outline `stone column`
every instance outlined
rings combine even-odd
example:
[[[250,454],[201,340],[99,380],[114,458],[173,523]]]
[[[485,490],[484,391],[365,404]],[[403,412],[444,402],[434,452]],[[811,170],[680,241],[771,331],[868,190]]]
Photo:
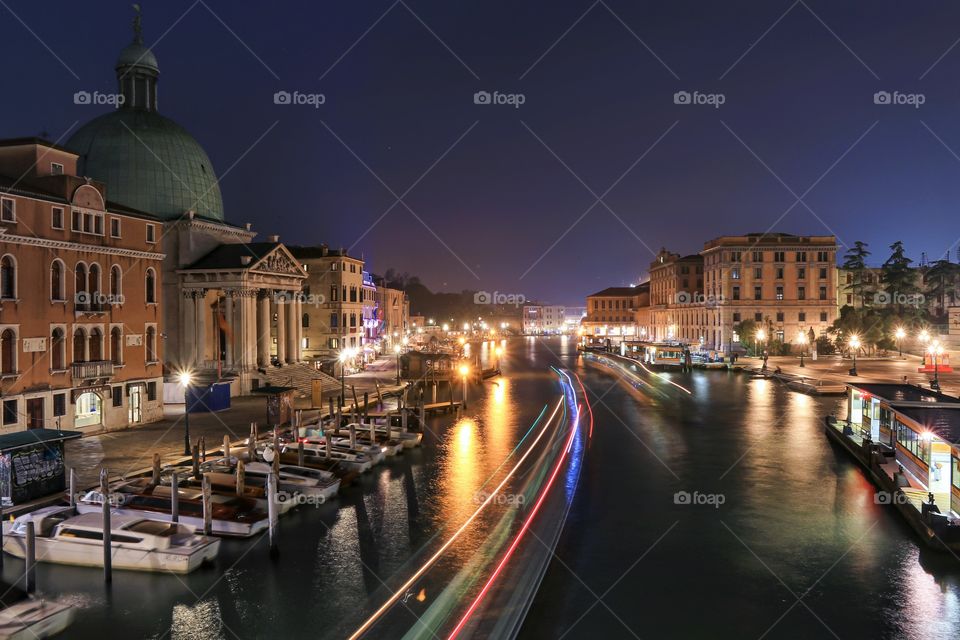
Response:
[[[233,295],[233,291],[225,291],[224,310],[224,314],[227,335],[225,337],[225,366],[232,367],[234,363],[234,342],[236,338],[235,332]]]
[[[193,302],[196,325],[195,340],[195,366],[202,367],[205,365],[205,350],[207,343],[207,319],[209,312],[209,308],[206,303],[205,290],[201,289],[196,292]]]
[[[278,360],[281,364],[286,362],[286,312],[285,314],[286,301],[280,295],[274,306],[277,316],[277,356]]]
[[[291,364],[296,362],[297,342],[297,321],[298,321],[296,293],[287,291],[286,296],[288,310],[287,317],[287,335],[286,362]]]
[[[271,323],[270,304],[270,298],[268,293],[264,291],[259,292],[260,297],[257,301],[258,309],[258,317],[256,338],[257,348],[257,363],[258,367],[263,368],[269,367],[270,355]]]
[[[296,329],[295,352],[295,362],[303,362],[302,351],[303,325],[302,319],[303,311],[303,299],[298,295],[295,305],[296,312],[295,316],[296,320],[295,325]]]

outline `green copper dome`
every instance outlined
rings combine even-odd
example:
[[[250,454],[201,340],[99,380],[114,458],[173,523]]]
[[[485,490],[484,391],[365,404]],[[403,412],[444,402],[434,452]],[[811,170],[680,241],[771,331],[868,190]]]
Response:
[[[148,109],[121,108],[113,112],[99,116],[79,129],[65,145],[80,155],[80,174],[106,183],[108,200],[166,219],[179,218],[192,209],[197,215],[223,221],[223,209],[221,193],[208,156],[196,140],[178,124]]]
[[[157,113],[157,88],[159,69],[155,56],[142,42],[139,13],[134,21],[134,40],[120,54],[116,67],[119,88],[124,100],[116,111],[98,117],[82,126],[65,145],[80,155],[78,174],[106,183],[108,200],[166,219],[176,219],[193,210],[197,216],[220,221],[224,219],[221,193],[209,157],[197,141],[181,126]]]

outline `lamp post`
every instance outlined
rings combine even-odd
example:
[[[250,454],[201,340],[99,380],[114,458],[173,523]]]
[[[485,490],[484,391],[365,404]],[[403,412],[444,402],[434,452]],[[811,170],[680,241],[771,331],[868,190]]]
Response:
[[[459,372],[461,375],[463,384],[462,391],[462,404],[465,409],[467,406],[467,377],[469,373],[469,368],[466,364],[462,364],[459,368]]]
[[[898,345],[898,357],[902,359],[902,342],[906,334],[906,333],[903,327],[897,327],[895,331],[895,337],[897,341]]]
[[[190,404],[189,404],[192,376],[189,371],[180,372],[179,379],[180,384],[184,387],[185,407],[185,412],[184,421],[185,425],[184,440],[184,455],[187,456],[191,455],[190,443],[189,414]]]
[[[345,404],[345,369],[347,361],[352,355],[352,350],[349,348],[344,348],[341,352],[339,358],[341,365],[341,373],[340,377],[341,383],[341,393],[340,400],[341,404]]]
[[[402,346],[399,343],[394,345],[394,349],[396,354],[397,376],[397,383],[398,387],[401,383],[400,376],[400,355],[402,350]]]
[[[804,360],[806,344],[807,344],[807,337],[805,333],[801,330],[797,337],[797,341],[800,346],[800,367],[805,367]]]
[[[858,375],[856,362],[857,352],[861,345],[860,338],[856,335],[852,335],[849,340],[849,345],[852,350],[853,365],[850,371],[850,375],[854,376]]]
[[[759,355],[759,350],[758,343],[761,343],[765,341],[766,335],[765,331],[761,328],[755,332],[755,355]],[[766,361],[764,358],[764,370],[766,367]]]
[[[938,358],[943,352],[943,348],[937,340],[935,340],[930,343],[928,350],[932,357],[934,368],[934,379],[931,384],[931,388],[938,391],[940,390],[938,371]]]

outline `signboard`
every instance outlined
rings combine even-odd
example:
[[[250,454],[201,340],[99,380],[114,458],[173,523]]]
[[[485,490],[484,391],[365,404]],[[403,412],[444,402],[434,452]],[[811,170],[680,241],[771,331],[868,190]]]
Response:
[[[143,345],[143,338],[142,334],[126,334],[126,346],[133,347],[138,347]]]
[[[39,337],[37,338],[23,338],[22,343],[24,353],[46,352],[46,337]]]
[[[61,492],[65,489],[65,472],[62,443],[49,443],[18,449],[0,456],[0,496],[8,498],[15,504],[21,504],[39,497]]]

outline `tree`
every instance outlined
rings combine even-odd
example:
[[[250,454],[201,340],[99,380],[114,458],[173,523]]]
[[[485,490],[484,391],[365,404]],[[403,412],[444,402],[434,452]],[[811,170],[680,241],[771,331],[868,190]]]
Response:
[[[946,308],[957,299],[957,281],[960,274],[960,265],[951,262],[946,258],[934,262],[925,274],[926,294],[936,301],[937,315],[941,316],[945,314]]]
[[[917,298],[916,274],[910,266],[914,262],[905,255],[902,241],[896,241],[890,247],[892,254],[882,265],[881,278],[888,304],[895,304],[899,315],[903,316],[904,302],[912,297]]]
[[[852,294],[854,301],[859,299],[861,307],[866,306],[868,268],[865,261],[872,254],[867,250],[868,244],[857,240],[844,256],[844,262],[842,266],[851,276],[851,282],[845,286],[845,291]]]

